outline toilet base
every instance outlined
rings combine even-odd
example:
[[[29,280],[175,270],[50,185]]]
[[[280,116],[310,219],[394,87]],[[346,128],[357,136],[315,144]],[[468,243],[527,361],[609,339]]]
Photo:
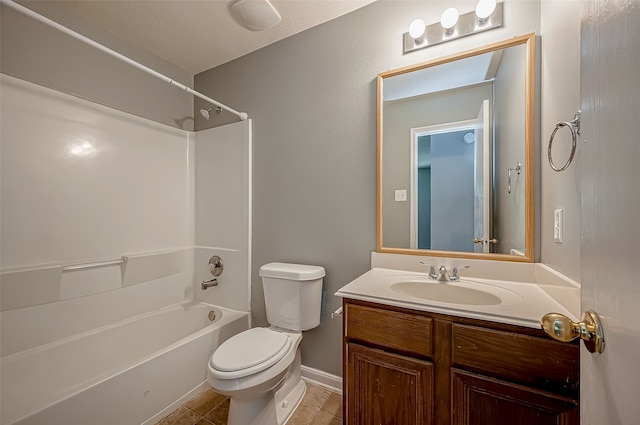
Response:
[[[306,392],[306,385],[304,381],[300,380],[294,387],[292,390],[287,393],[278,391],[275,395],[276,415],[277,424],[280,425],[284,424],[291,416],[302,400],[303,397]]]
[[[306,391],[306,384],[301,378],[301,361],[300,350],[298,349],[294,360],[285,377],[276,387],[257,398],[253,397],[246,398],[231,396],[227,425],[284,425],[301,401]]]
[[[230,402],[229,414],[227,421],[227,425],[277,425],[275,401],[273,397],[273,393],[269,393],[258,399],[244,400],[231,397]]]

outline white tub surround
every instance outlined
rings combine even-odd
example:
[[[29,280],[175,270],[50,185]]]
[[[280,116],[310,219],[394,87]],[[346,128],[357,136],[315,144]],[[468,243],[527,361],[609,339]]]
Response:
[[[251,120],[200,131],[195,146],[195,215],[197,232],[195,236],[195,261],[196,299],[205,302],[249,312],[251,295],[251,198],[252,194],[251,167],[252,144],[251,133]],[[208,260],[213,255],[221,256],[224,266],[223,273],[215,278],[220,282],[217,286],[202,290],[200,283],[213,278],[208,269]]]
[[[2,425],[63,424],[89,423],[97,425],[137,425],[151,418],[206,380],[206,365],[209,357],[216,347],[230,337],[249,328],[249,314],[200,303],[186,302],[180,304],[20,352],[0,358],[0,367],[2,378]],[[211,321],[208,314],[215,311],[215,320]]]
[[[193,160],[189,155],[192,135],[187,132],[159,124],[2,74],[0,78],[2,115],[1,195],[2,201],[2,269],[54,263],[65,265],[97,259],[113,259],[132,253],[149,253],[193,246]]]
[[[218,344],[249,326],[250,220],[250,155],[251,120],[238,123],[235,128],[209,133],[203,143],[222,143],[221,149],[198,150],[196,166],[196,134],[173,128],[2,74],[0,78],[2,119],[1,191],[0,323],[1,329],[1,424],[6,425],[70,424],[133,425],[156,422],[183,398],[205,388],[207,360]],[[205,278],[208,255],[225,253],[224,296],[218,291],[196,291],[196,276]],[[231,310],[221,310],[220,328],[208,326],[208,312],[215,307],[195,308],[203,292],[211,302]],[[208,239],[196,239],[196,208],[202,227],[206,223],[242,239],[225,239],[203,227]],[[235,176],[218,175],[211,186],[211,166],[247,173],[239,194]],[[226,228],[226,216],[209,215],[221,212],[223,204],[243,219],[238,226]],[[195,207],[197,194],[208,208]],[[196,167],[205,174],[196,182]]]
[[[372,253],[372,269],[337,291],[336,296],[373,302],[419,310],[517,325],[534,328],[540,328],[540,320],[545,313],[555,312],[564,314],[577,322],[580,310],[574,299],[579,299],[579,289],[576,282],[565,279],[558,273],[543,265],[514,263],[484,260],[468,260]],[[392,289],[393,285],[400,282],[414,282],[418,285],[422,284],[448,285],[452,288],[469,289],[480,291],[488,298],[487,302],[447,302],[419,297]],[[432,263],[437,270],[443,264],[449,270],[458,265],[469,265],[469,268],[461,269],[461,282],[436,282],[428,276],[429,266],[420,263]]]
[[[2,309],[0,313],[1,343],[1,355],[5,356],[69,337],[184,301],[189,293],[193,294],[193,258],[191,249],[166,252],[139,254],[128,254],[126,262],[105,265],[98,267],[72,269],[62,272],[66,265],[44,266],[5,270],[0,275],[0,292],[2,300]],[[105,259],[94,259],[83,262],[87,264],[96,264]]]
[[[0,280],[2,357],[182,302],[193,297],[194,170],[192,134],[2,74],[0,80],[2,120],[1,131],[2,155],[0,159],[1,235]],[[68,266],[107,262],[100,267],[74,268]],[[118,262],[124,255],[128,262]]]
[[[126,254],[116,258],[97,258],[74,261],[67,264],[49,264],[0,270],[1,311],[23,308],[79,297],[151,281],[180,273],[188,269],[192,259],[188,257],[186,248],[167,252]]]

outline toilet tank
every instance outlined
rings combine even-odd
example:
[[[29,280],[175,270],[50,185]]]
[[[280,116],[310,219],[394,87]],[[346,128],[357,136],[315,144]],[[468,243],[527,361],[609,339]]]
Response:
[[[317,327],[320,322],[322,291],[322,284],[325,271],[323,267],[318,266],[284,263],[269,263],[261,267],[259,273],[262,279],[265,299],[265,304],[268,323],[288,330],[303,331]]]

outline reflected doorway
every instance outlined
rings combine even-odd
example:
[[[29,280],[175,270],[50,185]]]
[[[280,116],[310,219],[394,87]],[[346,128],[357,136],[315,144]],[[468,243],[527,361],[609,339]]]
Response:
[[[490,158],[490,139],[485,133],[486,127],[483,122],[487,119],[481,108],[478,119],[417,128],[411,129],[411,184],[410,191],[411,209],[410,244],[412,249],[423,249],[470,252],[489,252],[489,244],[475,244],[474,240],[484,240],[484,233],[489,231],[489,196],[485,196],[489,191],[490,177],[484,173],[490,169],[486,163]]]

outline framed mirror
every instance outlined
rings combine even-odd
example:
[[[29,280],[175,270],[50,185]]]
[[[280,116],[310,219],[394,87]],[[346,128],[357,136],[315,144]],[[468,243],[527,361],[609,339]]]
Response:
[[[535,34],[529,34],[460,53],[379,74],[377,78],[378,89],[377,146],[378,158],[377,181],[377,251],[385,253],[412,254],[466,258],[481,258],[528,262],[534,262],[534,89]]]

